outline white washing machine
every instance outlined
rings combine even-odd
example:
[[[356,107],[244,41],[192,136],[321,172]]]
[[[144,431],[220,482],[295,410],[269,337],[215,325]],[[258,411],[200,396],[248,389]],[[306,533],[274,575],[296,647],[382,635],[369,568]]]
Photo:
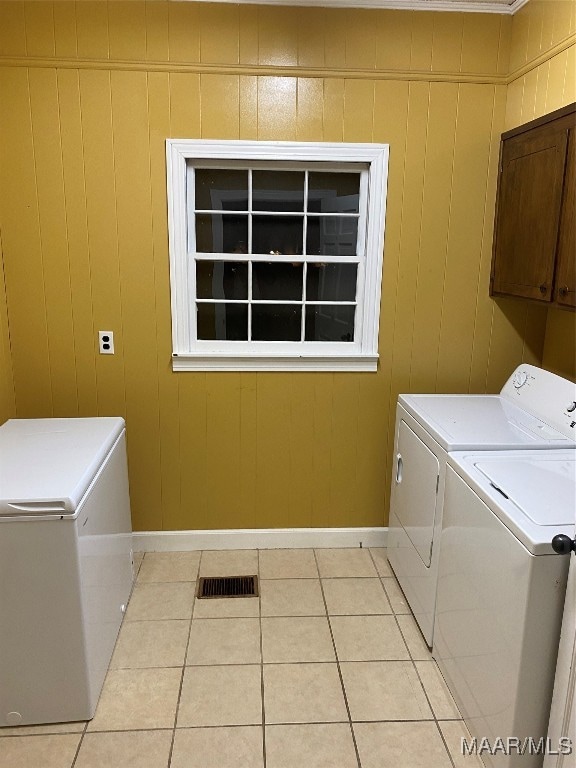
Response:
[[[131,526],[124,421],[120,418],[10,420],[0,427],[0,726],[7,726],[85,720],[93,717],[131,589],[133,576]]]
[[[454,453],[448,459],[440,553],[433,654],[476,743],[485,745],[480,757],[488,768],[541,768],[549,718],[569,562],[569,558],[555,553],[551,541],[558,533],[572,537],[576,512],[576,450],[565,451]]]
[[[397,407],[395,440],[388,540],[388,559],[428,645],[432,647],[440,538],[447,457],[452,451],[471,450],[558,449],[575,447],[576,385],[549,372],[527,364],[519,366],[503,387],[499,395],[400,395]]]

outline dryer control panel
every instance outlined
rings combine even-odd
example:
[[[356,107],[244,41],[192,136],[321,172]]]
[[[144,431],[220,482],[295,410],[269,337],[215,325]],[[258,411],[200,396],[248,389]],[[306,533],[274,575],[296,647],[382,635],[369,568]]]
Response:
[[[576,384],[553,373],[529,364],[521,364],[513,373],[503,387],[500,394],[540,419],[563,435],[572,439],[576,442]]]

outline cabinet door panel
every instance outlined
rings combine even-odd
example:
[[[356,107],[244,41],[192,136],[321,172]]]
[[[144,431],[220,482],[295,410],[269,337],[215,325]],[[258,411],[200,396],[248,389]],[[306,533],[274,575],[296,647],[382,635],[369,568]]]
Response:
[[[564,182],[564,196],[562,207],[558,245],[557,266],[555,285],[555,299],[558,304],[567,307],[576,308],[576,128],[569,131],[567,161]]]
[[[503,141],[491,292],[551,302],[552,284],[560,213],[567,140],[567,130],[546,125]]]

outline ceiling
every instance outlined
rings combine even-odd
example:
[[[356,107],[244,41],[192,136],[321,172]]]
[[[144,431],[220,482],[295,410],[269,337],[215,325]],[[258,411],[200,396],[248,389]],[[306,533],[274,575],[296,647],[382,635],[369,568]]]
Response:
[[[417,10],[440,11],[475,12],[507,14],[513,14],[529,0],[216,0],[220,2],[277,5],[334,7],[347,8]],[[199,0],[212,3],[215,0]]]

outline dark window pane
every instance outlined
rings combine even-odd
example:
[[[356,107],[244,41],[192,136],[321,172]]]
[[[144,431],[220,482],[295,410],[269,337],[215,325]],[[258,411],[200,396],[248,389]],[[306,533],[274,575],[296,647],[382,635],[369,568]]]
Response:
[[[297,255],[302,254],[303,238],[303,216],[260,216],[254,215],[252,236],[253,240],[252,253],[261,254],[277,253],[284,255]]]
[[[235,299],[248,299],[248,264],[240,262],[206,261],[196,261],[196,298]]]
[[[287,212],[304,210],[304,180],[305,176],[303,172],[283,171],[253,171],[252,178],[252,210]]]
[[[305,332],[305,341],[352,342],[354,338],[354,318],[355,306],[323,305],[306,305]]]
[[[238,216],[231,214],[222,215],[218,214],[199,214],[195,215],[196,223],[196,251],[208,253],[246,253],[248,240],[248,217],[243,215]]]
[[[195,169],[195,209],[200,210],[248,210],[248,170],[208,169]]]
[[[303,291],[303,265],[288,263],[264,263],[254,262],[253,266],[252,297],[256,299],[277,300],[301,300]]]
[[[197,338],[204,340],[235,340],[243,341],[247,340],[248,316],[248,304],[208,303],[198,303],[197,308]]]
[[[354,301],[356,297],[356,284],[357,264],[333,264],[309,263],[307,268],[306,297],[307,301]]]
[[[358,221],[357,217],[322,216],[318,217],[308,217],[307,224],[306,254],[311,255],[356,256]]]
[[[335,212],[358,213],[359,209],[359,195],[360,173],[352,173],[310,172],[308,183],[308,210],[316,212]]]
[[[301,317],[302,309],[300,305],[278,305],[252,304],[252,339],[258,341],[301,341]]]

